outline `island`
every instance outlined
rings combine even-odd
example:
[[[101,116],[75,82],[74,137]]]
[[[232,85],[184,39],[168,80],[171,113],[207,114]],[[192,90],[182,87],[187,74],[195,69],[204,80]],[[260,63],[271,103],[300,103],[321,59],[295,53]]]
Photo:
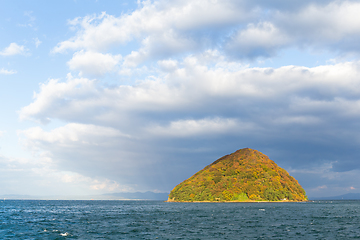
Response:
[[[249,148],[244,148],[226,156],[222,157],[179,184],[170,192],[168,202],[244,202],[267,201],[273,202],[284,201],[307,201],[306,193],[296,179],[290,176],[288,172],[280,167],[267,156],[260,152]]]

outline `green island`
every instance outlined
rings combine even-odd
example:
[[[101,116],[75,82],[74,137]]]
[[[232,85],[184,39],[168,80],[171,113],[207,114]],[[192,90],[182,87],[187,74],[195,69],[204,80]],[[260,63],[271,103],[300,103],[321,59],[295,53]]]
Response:
[[[274,161],[270,160],[267,156],[256,150],[245,148],[223,157],[217,160],[195,174],[193,176],[177,185],[169,194],[168,202],[232,202],[277,201],[307,201],[306,193],[296,179],[289,175],[287,171],[279,167]]]

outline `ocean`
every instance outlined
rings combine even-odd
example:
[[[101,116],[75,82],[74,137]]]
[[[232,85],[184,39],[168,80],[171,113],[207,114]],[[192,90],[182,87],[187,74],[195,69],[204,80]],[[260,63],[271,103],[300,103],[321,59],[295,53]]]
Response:
[[[6,200],[0,202],[0,239],[353,239],[360,238],[360,201],[317,201],[297,203],[170,203],[159,201],[75,201],[63,200]]]

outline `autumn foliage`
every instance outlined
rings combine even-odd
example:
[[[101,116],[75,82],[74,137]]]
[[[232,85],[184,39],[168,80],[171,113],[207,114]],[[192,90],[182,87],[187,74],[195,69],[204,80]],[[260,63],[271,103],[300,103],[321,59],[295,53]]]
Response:
[[[256,150],[245,148],[223,157],[217,160],[178,185],[170,192],[169,201],[279,201],[283,200],[294,201],[303,201],[307,200],[304,190],[298,182],[283,169],[278,167],[276,163],[260,152]]]

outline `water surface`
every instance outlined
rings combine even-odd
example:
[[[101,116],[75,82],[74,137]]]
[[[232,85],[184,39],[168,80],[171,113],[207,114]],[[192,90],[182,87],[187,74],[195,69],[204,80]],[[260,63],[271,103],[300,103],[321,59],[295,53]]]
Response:
[[[302,203],[168,203],[160,201],[77,201],[8,200],[0,202],[0,239],[351,239],[360,238],[360,201],[318,201]]]

